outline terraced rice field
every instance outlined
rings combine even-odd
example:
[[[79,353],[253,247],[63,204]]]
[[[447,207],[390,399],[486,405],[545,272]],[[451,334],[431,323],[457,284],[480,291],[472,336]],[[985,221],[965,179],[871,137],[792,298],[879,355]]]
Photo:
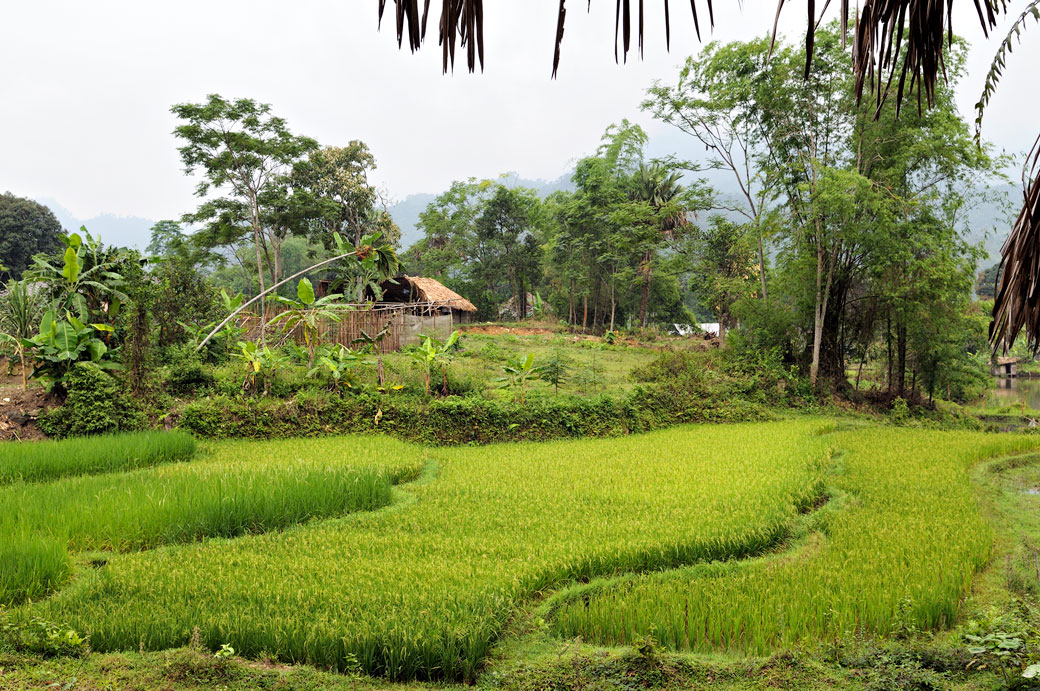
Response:
[[[743,425],[687,427],[627,438],[453,449],[427,449],[385,439],[355,438],[215,445],[189,464],[33,485],[18,482],[0,493],[0,506],[48,505],[22,518],[21,536],[55,545],[72,566],[48,587],[59,592],[17,609],[16,616],[40,616],[89,633],[94,650],[160,649],[187,644],[194,628],[211,649],[227,642],[246,657],[270,654],[284,661],[364,671],[392,679],[472,679],[512,615],[533,599],[576,582],[593,581],[576,596],[562,595],[549,623],[559,634],[615,644],[652,631],[666,644],[677,648],[761,650],[811,639],[842,627],[882,634],[907,615],[927,627],[950,623],[973,574],[989,555],[990,533],[979,514],[966,472],[976,459],[1038,447],[1030,438],[869,428],[839,432],[820,420]],[[810,537],[789,545],[793,532],[830,495],[836,497]],[[81,550],[113,549],[101,568],[86,567]],[[184,510],[193,487],[201,492],[203,511]],[[183,508],[163,514],[167,495]],[[61,518],[61,504],[75,507],[72,520]]]

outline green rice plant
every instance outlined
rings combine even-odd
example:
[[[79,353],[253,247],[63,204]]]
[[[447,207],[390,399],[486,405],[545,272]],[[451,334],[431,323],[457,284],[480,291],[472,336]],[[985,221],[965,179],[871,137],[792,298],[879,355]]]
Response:
[[[69,558],[63,546],[54,540],[22,534],[4,534],[0,539],[0,604],[18,603],[28,599],[36,599],[49,593],[64,581],[70,569]]]
[[[248,658],[267,652],[285,661],[342,670],[359,665],[368,673],[395,679],[473,679],[512,613],[530,597],[567,582],[761,554],[783,543],[800,513],[820,500],[831,441],[818,433],[827,425],[812,421],[681,428],[625,438],[435,450],[426,478],[399,490],[401,500],[386,509],[309,523],[291,530],[119,555],[49,599],[18,613],[66,622],[89,635],[94,650],[163,649],[187,644],[196,626],[202,642],[213,651],[226,643]],[[366,458],[371,441],[349,438],[254,444],[255,451],[302,454],[309,458]],[[401,444],[396,455],[400,460],[416,454]],[[17,500],[26,506],[35,496],[27,492]],[[200,477],[194,486],[201,488],[214,480]],[[221,444],[217,451],[226,458],[230,447]]]
[[[42,482],[70,476],[131,470],[165,463],[188,460],[194,455],[196,446],[194,438],[184,431],[163,432],[150,431],[140,433],[67,439],[59,441],[35,442],[12,442],[0,444],[0,486],[16,482]]]
[[[0,489],[0,555],[4,556],[0,585],[0,603],[38,597],[58,585],[66,573],[66,551],[109,550],[120,552],[148,549],[171,543],[195,542],[209,537],[230,537],[276,530],[314,519],[379,508],[391,502],[392,484],[416,478],[424,464],[399,441],[359,439],[357,459],[331,455],[292,458],[286,444],[267,444],[262,452],[256,444],[226,444],[216,457],[204,462],[168,466],[115,475],[69,478],[41,485],[20,483]],[[307,452],[307,443],[293,445],[301,452]]]
[[[699,651],[723,650],[758,653],[805,642],[854,635],[893,635],[902,630],[928,630],[952,625],[974,576],[990,557],[993,535],[980,513],[967,473],[979,459],[1035,448],[1038,442],[1029,438],[891,428],[865,428],[833,435],[836,445],[845,452],[827,482],[849,497],[848,503],[827,520],[817,545],[786,558],[721,569],[694,569],[642,576],[566,601],[554,614],[551,625],[557,634],[604,644],[630,644],[651,632],[668,648]]]

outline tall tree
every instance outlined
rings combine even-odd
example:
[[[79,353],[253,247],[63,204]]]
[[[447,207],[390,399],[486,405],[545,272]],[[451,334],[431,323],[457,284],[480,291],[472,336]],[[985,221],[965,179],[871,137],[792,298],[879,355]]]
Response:
[[[172,106],[171,111],[184,121],[173,133],[184,142],[179,151],[186,174],[201,172],[202,178],[196,188],[197,196],[205,198],[215,189],[225,194],[221,203],[203,204],[192,219],[198,221],[222,219],[226,228],[242,223],[251,235],[255,251],[260,292],[265,290],[264,265],[268,266],[277,282],[278,248],[284,237],[283,227],[269,224],[267,205],[273,200],[283,199],[284,182],[295,164],[319,146],[313,139],[291,134],[284,119],[271,115],[271,106],[248,99],[229,100],[212,93],[204,103],[185,103]]]
[[[321,206],[321,223],[313,227],[325,233],[338,232],[356,245],[366,235],[374,231],[381,232],[385,241],[396,247],[400,240],[400,231],[386,213],[385,204],[379,209],[381,200],[379,192],[369,181],[369,174],[376,169],[376,161],[365,143],[356,140],[343,147],[327,147],[311,152],[307,159],[295,167],[293,177],[316,198]]]
[[[761,160],[768,155],[767,112],[758,102],[777,78],[773,71],[783,69],[783,62],[768,60],[769,40],[763,38],[746,43],[710,43],[695,57],[688,58],[673,86],[657,81],[648,91],[642,107],[656,118],[675,127],[695,140],[708,154],[707,168],[722,171],[736,183],[738,194],[736,199],[717,199],[716,208],[740,214],[747,221],[757,241],[758,271],[761,298],[767,299],[765,235],[778,180],[773,168],[760,165]],[[695,170],[703,170],[705,166],[696,166]]]
[[[61,249],[62,227],[52,212],[45,206],[27,198],[21,198],[9,193],[5,193],[0,196],[0,283],[19,278],[25,270],[32,265],[32,257],[38,253],[52,253]]]

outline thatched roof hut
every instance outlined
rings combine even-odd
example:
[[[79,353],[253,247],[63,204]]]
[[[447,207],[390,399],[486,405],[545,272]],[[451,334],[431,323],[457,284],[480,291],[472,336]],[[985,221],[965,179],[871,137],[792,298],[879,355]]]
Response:
[[[473,303],[448,288],[438,281],[431,278],[406,276],[402,274],[380,285],[383,292],[380,303],[399,303],[422,304],[435,309],[450,311],[464,321],[471,319],[477,312],[477,308]]]

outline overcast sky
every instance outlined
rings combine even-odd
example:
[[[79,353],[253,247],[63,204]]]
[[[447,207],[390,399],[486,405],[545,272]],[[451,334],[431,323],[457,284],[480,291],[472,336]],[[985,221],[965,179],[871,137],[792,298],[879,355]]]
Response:
[[[672,53],[664,51],[660,2],[647,2],[650,40],[645,59],[615,66],[613,55],[613,1],[593,0],[590,15],[583,0],[571,0],[559,80],[550,80],[557,0],[485,0],[486,72],[471,75],[459,64],[454,75],[442,76],[433,25],[426,48],[416,56],[397,48],[391,8],[382,31],[376,32],[376,0],[90,0],[8,2],[4,10],[4,39],[0,44],[0,191],[55,199],[81,218],[104,213],[173,219],[194,208],[193,182],[183,174],[171,132],[177,123],[168,110],[173,103],[203,100],[209,92],[269,102],[294,131],[336,146],[357,138],[367,142],[378,160],[377,180],[395,200],[416,192],[438,192],[456,179],[517,171],[522,177],[552,179],[566,171],[579,156],[593,151],[605,127],[626,117],[642,123],[661,146],[692,157],[696,150],[648,119],[638,108],[644,89],[655,79],[673,79],[684,57],[699,50],[685,2],[672,2]],[[1040,57],[1040,33],[1032,49],[1017,51],[987,120],[986,135],[1000,146],[1019,152],[1029,147],[1036,135],[1036,118],[1016,114],[1037,105],[1029,69]],[[771,29],[775,0],[745,0],[742,13],[734,0],[716,0],[716,40],[748,39]],[[970,120],[996,41],[983,42],[971,1],[958,0],[957,31],[974,42],[968,77],[958,90],[962,111]],[[804,3],[789,2],[780,26],[789,37],[802,38]]]

